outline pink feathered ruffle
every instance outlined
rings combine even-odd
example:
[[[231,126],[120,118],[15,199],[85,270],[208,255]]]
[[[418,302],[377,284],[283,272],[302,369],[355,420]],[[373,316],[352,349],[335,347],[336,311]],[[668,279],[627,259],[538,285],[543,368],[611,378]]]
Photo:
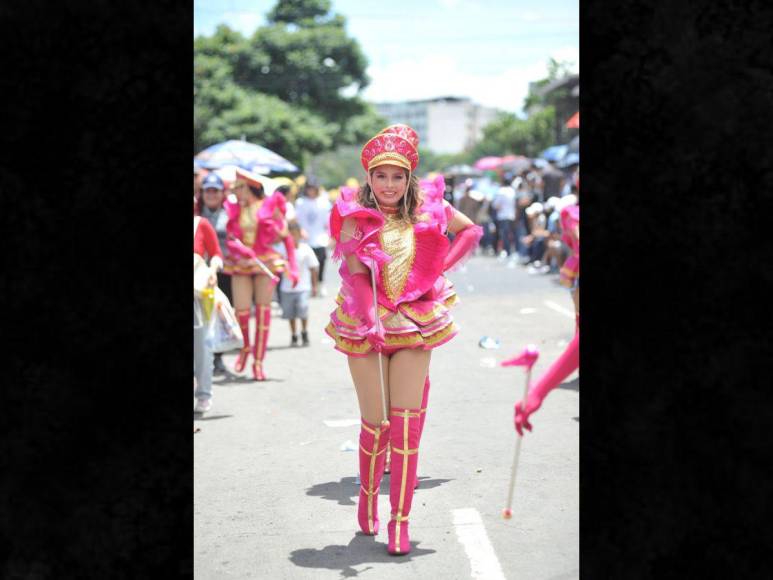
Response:
[[[242,243],[243,235],[239,222],[241,207],[235,199],[225,199],[224,208],[228,217],[226,228],[229,239],[227,243],[227,249],[237,259],[250,259],[258,255],[264,255],[272,252],[272,246],[278,242],[285,227],[284,216],[286,212],[286,200],[280,192],[277,192],[265,199],[258,211],[258,226],[255,242],[251,248]],[[279,209],[282,218],[278,219],[274,216],[274,209]]]

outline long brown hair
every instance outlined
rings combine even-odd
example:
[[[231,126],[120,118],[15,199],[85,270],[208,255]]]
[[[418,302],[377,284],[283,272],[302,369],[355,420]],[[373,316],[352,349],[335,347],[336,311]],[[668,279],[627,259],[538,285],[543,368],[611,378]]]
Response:
[[[398,215],[404,220],[411,223],[417,223],[417,210],[424,200],[424,195],[420,188],[418,179],[414,173],[411,174],[407,190],[403,198],[398,203]],[[373,209],[378,209],[375,198],[367,181],[360,189],[358,193],[358,200],[359,204],[365,207]],[[404,170],[407,176],[408,172]]]

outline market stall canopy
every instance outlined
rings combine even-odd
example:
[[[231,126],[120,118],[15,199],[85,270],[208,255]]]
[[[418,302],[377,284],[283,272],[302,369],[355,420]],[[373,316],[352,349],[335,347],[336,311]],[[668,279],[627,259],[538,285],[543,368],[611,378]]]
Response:
[[[580,128],[580,124],[579,111],[578,111],[568,120],[566,124],[566,128],[573,129],[578,129]]]
[[[234,165],[259,174],[264,174],[280,172],[298,172],[299,168],[289,161],[276,153],[262,146],[245,141],[235,140],[229,140],[209,147],[199,153],[194,157],[194,161],[201,167],[208,169],[217,169],[229,165]]]

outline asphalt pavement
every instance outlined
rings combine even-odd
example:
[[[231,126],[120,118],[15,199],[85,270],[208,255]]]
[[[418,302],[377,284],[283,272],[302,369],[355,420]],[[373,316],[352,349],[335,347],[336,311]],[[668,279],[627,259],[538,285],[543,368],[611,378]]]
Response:
[[[502,519],[516,438],[513,426],[513,403],[523,395],[524,373],[520,368],[497,365],[532,343],[541,351],[532,376],[537,377],[563,350],[574,333],[573,305],[569,292],[557,284],[557,275],[530,275],[524,267],[480,255],[471,259],[462,270],[449,274],[461,300],[452,310],[461,332],[451,342],[433,351],[428,412],[419,455],[419,484],[409,519],[413,552],[397,557],[386,554],[386,523],[389,517],[388,474],[382,483],[379,508],[383,528],[375,538],[360,534],[356,519],[359,412],[345,357],[334,349],[324,330],[340,280],[332,262],[326,270],[328,297],[311,299],[309,348],[291,348],[289,326],[274,309],[265,367],[270,380],[260,383],[230,374],[215,376],[212,410],[193,419],[202,431],[194,435],[194,529],[195,579],[206,580],[233,578],[298,579],[411,577],[416,578],[553,580],[579,578],[579,373],[574,373],[549,395],[532,420],[534,430],[523,439],[511,520]],[[483,335],[500,340],[500,349],[483,349],[477,345]],[[224,355],[225,366],[232,368],[236,353]]]

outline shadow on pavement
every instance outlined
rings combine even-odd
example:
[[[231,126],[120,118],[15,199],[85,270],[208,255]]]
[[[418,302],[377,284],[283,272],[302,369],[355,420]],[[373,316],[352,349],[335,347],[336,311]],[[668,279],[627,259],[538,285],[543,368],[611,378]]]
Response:
[[[204,421],[215,420],[234,417],[232,415],[215,415],[203,416],[202,413],[198,413],[194,412],[194,421]]]
[[[316,484],[306,490],[306,494],[310,496],[317,496],[327,500],[337,501],[338,505],[351,506],[355,506],[359,491],[359,484],[356,477],[344,477],[340,481],[336,481]],[[416,491],[418,492],[435,488],[445,483],[452,481],[451,479],[433,479],[428,476],[419,476],[419,486]],[[379,493],[389,495],[389,474],[385,474],[381,482]]]
[[[280,383],[285,382],[285,379],[281,379],[269,377],[264,381],[256,381],[250,376],[245,376],[233,374],[229,372],[230,373],[216,375],[213,378],[213,385],[220,387],[225,386],[247,384],[252,384],[259,385],[262,383]]]
[[[577,377],[571,381],[560,384],[557,388],[564,389],[579,392],[579,377]]]
[[[286,346],[279,346],[267,347],[267,351],[271,351],[288,350],[292,349],[297,350],[305,349],[306,348],[310,348],[310,345],[308,346],[299,345],[295,346],[288,345]]]
[[[330,545],[318,550],[313,548],[301,549],[291,552],[289,560],[297,566],[309,568],[322,568],[332,570],[339,570],[343,578],[355,577],[364,572],[374,567],[368,566],[358,572],[353,566],[372,563],[406,563],[417,557],[435,553],[435,550],[417,548],[419,542],[411,542],[412,551],[408,554],[399,556],[392,556],[386,552],[386,528],[379,534],[383,541],[377,541],[376,537],[363,534],[358,532],[348,545]]]

